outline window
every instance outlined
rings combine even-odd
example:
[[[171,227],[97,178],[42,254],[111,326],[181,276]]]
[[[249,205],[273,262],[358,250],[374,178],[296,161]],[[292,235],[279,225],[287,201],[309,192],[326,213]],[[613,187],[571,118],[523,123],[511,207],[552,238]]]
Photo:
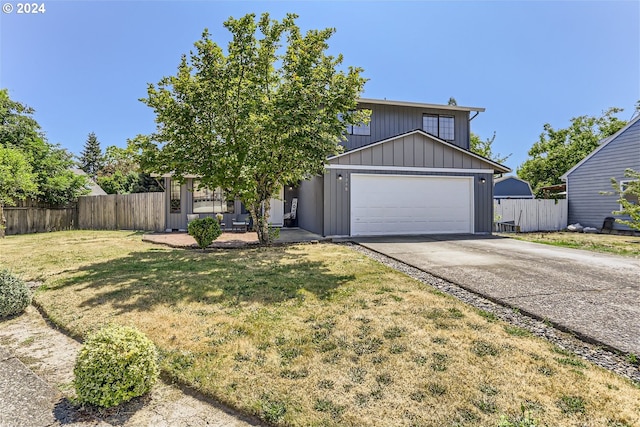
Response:
[[[352,135],[359,135],[370,136],[371,134],[370,122],[366,124],[362,123],[358,125],[347,125],[347,134]],[[342,120],[342,115],[340,115],[340,120]]]
[[[234,200],[228,200],[223,190],[219,187],[212,190],[208,188],[204,187],[199,188],[199,182],[194,180],[193,185],[193,206],[192,213],[234,213]]]
[[[427,114],[423,114],[423,130],[428,133],[444,140],[451,141],[455,140],[455,123],[454,116]]]
[[[171,178],[170,189],[170,213],[181,213],[181,184],[177,181]]]
[[[355,135],[361,135],[370,136],[371,132],[370,131],[370,124],[362,124],[358,125],[348,125],[347,130],[348,134]]]
[[[622,194],[623,192],[622,197],[630,203],[636,205],[640,204],[639,203],[639,199],[637,195],[635,194],[627,193],[629,194],[623,194],[631,187],[630,184],[637,181],[631,180],[621,180],[620,183],[620,187]],[[623,208],[621,204],[620,209],[621,211]],[[634,184],[634,186],[636,185],[638,184]]]

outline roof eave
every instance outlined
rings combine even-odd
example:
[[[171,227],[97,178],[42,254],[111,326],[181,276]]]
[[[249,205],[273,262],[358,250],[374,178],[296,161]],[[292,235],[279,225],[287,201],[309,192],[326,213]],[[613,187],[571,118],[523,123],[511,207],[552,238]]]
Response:
[[[602,140],[601,144],[597,147],[590,153],[584,158],[559,178],[563,181],[567,181],[568,176],[581,166],[597,153],[629,128],[639,120],[640,120],[640,113],[633,118],[622,128],[614,134]]]
[[[402,101],[384,100],[368,98],[360,98],[357,103],[366,104],[386,105],[410,107],[456,111],[463,111],[468,112],[472,111],[479,112],[484,112],[486,108],[480,107],[456,106],[450,105],[446,105],[422,103]]]

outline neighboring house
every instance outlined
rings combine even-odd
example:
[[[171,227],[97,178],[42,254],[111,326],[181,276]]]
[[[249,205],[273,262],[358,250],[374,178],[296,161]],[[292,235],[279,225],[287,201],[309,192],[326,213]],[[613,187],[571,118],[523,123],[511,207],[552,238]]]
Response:
[[[622,129],[610,137],[603,140],[597,148],[561,177],[567,184],[568,216],[570,224],[579,223],[586,227],[602,228],[605,217],[617,217],[611,213],[620,209],[617,194],[613,193],[611,178],[615,178],[623,187],[629,179],[624,177],[625,169],[630,168],[636,171],[640,171],[640,114],[634,118]],[[615,222],[614,229],[629,230],[626,226]],[[611,193],[606,196],[602,193]]]
[[[108,194],[90,177],[81,169],[77,168],[73,168],[72,171],[77,175],[82,175],[86,177],[87,183],[86,187],[89,191],[89,193],[84,195],[87,196],[107,195]]]
[[[533,199],[534,197],[532,190],[528,182],[513,176],[506,176],[494,180],[494,199]]]
[[[297,198],[297,220],[300,227],[324,236],[340,236],[451,233],[491,233],[493,217],[493,174],[508,173],[511,169],[469,151],[470,122],[483,108],[365,99],[359,99],[359,108],[371,110],[371,119],[368,125],[350,126],[346,129],[345,153],[327,159],[325,174],[282,189],[279,200],[273,198],[270,219],[274,225],[282,225],[285,212],[289,212],[292,199]],[[186,229],[186,214],[197,213],[208,215],[222,213],[226,223],[245,210],[238,200],[227,201],[220,190],[195,190],[197,177],[188,177],[182,187],[166,175],[167,203],[167,229]]]

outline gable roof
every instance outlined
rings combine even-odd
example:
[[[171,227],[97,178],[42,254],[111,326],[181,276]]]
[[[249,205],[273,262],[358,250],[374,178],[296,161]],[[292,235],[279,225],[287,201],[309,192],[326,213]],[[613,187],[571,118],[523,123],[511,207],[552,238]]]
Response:
[[[347,151],[341,154],[327,158],[327,162],[332,162],[344,157],[366,150],[370,150],[381,145],[389,143],[413,135],[419,135],[451,149],[478,160],[491,166],[495,173],[506,173],[511,172],[511,169],[492,160],[484,157],[434,136],[420,129],[411,131],[388,138],[380,141]]]
[[[473,111],[478,112],[484,112],[486,108],[478,107],[469,107],[453,105],[448,105],[432,104],[412,102],[375,99],[367,98],[360,98],[357,103],[366,104],[370,104],[385,105],[398,106],[422,108],[447,110],[454,111],[463,111],[468,112]]]
[[[506,176],[494,180],[494,198],[534,198],[532,190],[528,182],[515,176]]]
[[[568,177],[572,172],[580,167],[602,149],[637,122],[640,120],[640,113],[633,118],[622,128],[617,132],[609,137],[606,138],[601,141],[599,146],[595,149],[578,163],[560,177],[564,181],[566,181]]]
[[[108,195],[92,178],[88,176],[88,174],[79,168],[72,168],[71,170],[74,174],[84,176],[86,177],[87,181],[86,187],[90,192],[85,195],[89,196]]]

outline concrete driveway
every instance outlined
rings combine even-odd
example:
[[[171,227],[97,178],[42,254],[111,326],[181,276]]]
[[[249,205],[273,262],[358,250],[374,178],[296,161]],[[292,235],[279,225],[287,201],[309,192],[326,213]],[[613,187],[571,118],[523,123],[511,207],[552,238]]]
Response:
[[[492,236],[454,235],[438,236],[354,238],[361,245],[406,263],[490,298],[552,322],[585,337],[622,351],[640,355],[640,260],[637,259],[545,245]]]

